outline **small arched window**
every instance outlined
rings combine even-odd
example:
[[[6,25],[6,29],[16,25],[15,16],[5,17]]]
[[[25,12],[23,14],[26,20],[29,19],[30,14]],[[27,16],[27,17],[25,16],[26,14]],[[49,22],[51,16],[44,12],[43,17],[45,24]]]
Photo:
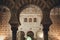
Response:
[[[32,22],[32,18],[29,18],[29,22]]]
[[[27,22],[27,18],[24,18],[24,22]]]
[[[34,22],[37,22],[37,18],[34,18]]]

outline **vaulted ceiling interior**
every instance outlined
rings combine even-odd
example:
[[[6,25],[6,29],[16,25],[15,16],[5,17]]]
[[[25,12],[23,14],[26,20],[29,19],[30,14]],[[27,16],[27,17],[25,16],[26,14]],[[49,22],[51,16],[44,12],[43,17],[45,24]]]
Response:
[[[21,12],[18,10],[22,10],[20,9],[24,8],[24,6],[30,5],[30,4],[39,6],[42,10],[47,9],[45,8],[52,9],[55,7],[60,6],[60,0],[0,0],[0,4],[1,6],[5,6],[12,10],[12,11],[16,13],[16,11],[17,11]],[[13,16],[17,14],[13,14],[12,19],[15,23],[15,20],[13,20]],[[0,11],[1,11],[1,10],[0,9]],[[14,16],[14,18],[15,18],[15,17]]]

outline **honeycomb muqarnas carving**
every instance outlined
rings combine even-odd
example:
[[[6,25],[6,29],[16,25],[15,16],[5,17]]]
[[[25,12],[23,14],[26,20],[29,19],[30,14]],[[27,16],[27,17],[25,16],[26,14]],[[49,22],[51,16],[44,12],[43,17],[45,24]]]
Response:
[[[1,17],[2,15],[2,21],[0,23],[0,36],[5,36],[6,39],[11,40],[12,36],[11,28],[8,22],[9,22],[11,14],[10,13],[9,9],[8,8],[4,9],[8,11],[4,12],[0,12],[1,15],[2,13]],[[5,8],[4,6],[3,8]]]

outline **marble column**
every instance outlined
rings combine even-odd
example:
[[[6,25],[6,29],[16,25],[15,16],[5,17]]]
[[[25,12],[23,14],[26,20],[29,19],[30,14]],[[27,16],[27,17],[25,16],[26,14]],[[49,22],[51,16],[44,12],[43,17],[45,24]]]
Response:
[[[48,33],[50,24],[45,24],[44,26],[43,24],[43,28],[44,36],[44,40],[48,40]]]
[[[16,34],[18,29],[18,25],[16,24],[11,24],[12,36],[12,40],[16,40],[17,36]]]
[[[48,34],[49,28],[52,23],[51,19],[50,18],[50,10],[46,8],[43,10],[43,18],[41,24],[42,22],[43,28],[44,36],[44,40],[48,40]]]

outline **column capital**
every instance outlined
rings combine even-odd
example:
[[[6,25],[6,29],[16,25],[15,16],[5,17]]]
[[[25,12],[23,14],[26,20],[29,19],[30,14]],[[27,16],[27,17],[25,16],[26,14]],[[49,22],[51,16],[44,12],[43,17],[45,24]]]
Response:
[[[46,8],[47,9],[45,9],[41,12],[43,12],[43,18],[41,24],[44,25],[51,25],[52,23],[51,19],[50,18],[50,10]]]
[[[46,24],[44,25],[43,26],[43,31],[44,31],[48,32],[49,30],[50,24]]]
[[[14,8],[12,9],[11,10],[11,15],[10,22],[9,20],[10,25],[16,25],[14,24],[19,25],[20,25],[20,23],[18,17],[18,11],[17,13],[18,10]]]

